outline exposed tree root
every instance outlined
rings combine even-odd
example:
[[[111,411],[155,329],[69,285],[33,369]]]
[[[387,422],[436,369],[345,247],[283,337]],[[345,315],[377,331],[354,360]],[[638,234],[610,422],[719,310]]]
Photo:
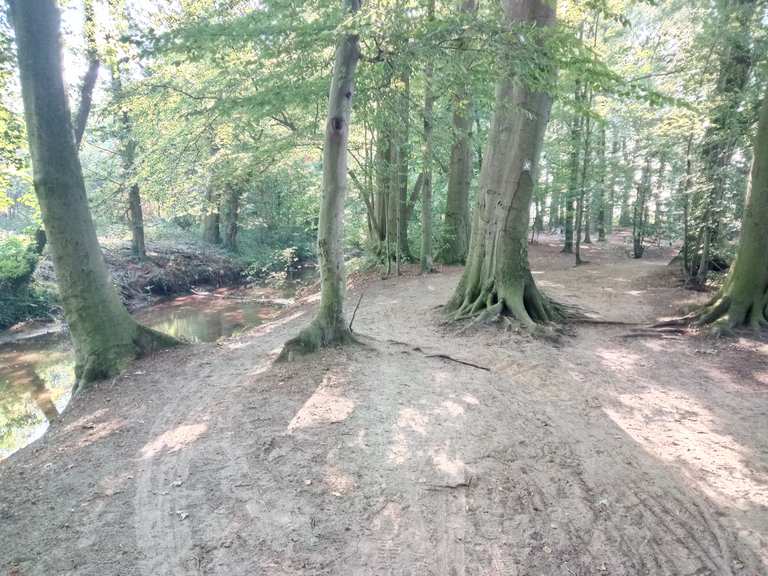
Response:
[[[707,328],[714,336],[722,336],[733,335],[739,328],[750,328],[757,333],[768,328],[768,293],[761,296],[749,299],[735,299],[730,294],[720,294],[698,309],[683,316],[662,321],[650,326],[654,329],[672,327],[692,327]]]
[[[314,320],[295,337],[287,341],[278,357],[276,362],[292,361],[295,356],[312,354],[322,348],[333,346],[340,346],[358,342],[342,319],[332,324],[324,321],[318,317]]]
[[[122,344],[112,344],[108,347],[95,349],[78,362],[75,372],[77,381],[75,387],[76,391],[87,387],[90,383],[118,375],[131,361],[151,354],[163,349],[169,348],[182,344],[180,340],[137,323],[133,338]]]
[[[749,299],[737,299],[727,293],[720,295],[711,301],[700,310],[691,315],[695,326],[704,327],[709,327],[712,333],[716,335],[731,335],[738,329],[744,327],[750,328],[757,333],[768,328],[768,293]]]
[[[490,372],[491,368],[468,361],[464,360],[458,359],[445,353],[429,353],[425,351],[419,346],[415,346],[409,343],[388,338],[387,343],[395,344],[408,347],[410,351],[417,352],[427,358],[436,358],[445,360],[484,371]],[[377,341],[378,339],[367,336],[367,337]]]
[[[463,294],[463,300],[459,301],[457,297],[448,305],[448,321],[472,320],[476,323],[487,323],[507,318],[512,318],[526,328],[535,331],[539,327],[563,322],[569,317],[570,309],[565,305],[554,302],[539,291],[529,272],[524,279],[502,285],[493,280],[485,284],[477,291],[469,289],[461,292],[461,285],[458,294]]]

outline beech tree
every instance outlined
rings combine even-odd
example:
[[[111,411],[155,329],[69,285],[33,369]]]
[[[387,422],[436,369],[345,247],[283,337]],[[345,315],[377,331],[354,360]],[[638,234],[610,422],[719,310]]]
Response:
[[[469,191],[473,173],[472,156],[472,136],[473,114],[472,94],[467,77],[463,78],[457,85],[453,96],[452,129],[453,141],[451,147],[445,215],[441,245],[438,259],[445,264],[457,264],[464,263],[467,256],[470,231]],[[475,0],[460,0],[459,10],[462,16],[471,17],[475,14],[477,7]],[[462,71],[470,66],[469,56],[463,52],[467,49],[467,40],[461,40],[459,57]]]
[[[16,40],[25,117],[32,160],[35,192],[39,203],[57,277],[62,304],[74,344],[76,357],[76,375],[80,384],[115,375],[132,359],[159,348],[175,344],[175,340],[138,324],[127,312],[112,285],[99,247],[87,200],[61,68],[60,17],[55,0],[11,0],[9,4]]]
[[[753,160],[746,199],[740,240],[736,258],[725,283],[715,298],[704,308],[696,314],[697,324],[714,324],[717,331],[727,331],[740,326],[750,326],[756,330],[768,327],[768,96],[763,96],[753,154]]]
[[[457,319],[482,313],[485,318],[508,313],[526,326],[554,321],[563,318],[558,306],[541,293],[535,283],[528,264],[527,239],[530,206],[541,148],[551,106],[551,97],[540,87],[532,87],[526,77],[519,78],[511,71],[505,73],[497,83],[494,112],[481,170],[477,205],[474,212],[471,241],[466,267],[447,310]],[[542,49],[543,37],[555,21],[555,6],[547,0],[504,0],[503,5],[504,19],[508,26],[525,25],[528,33],[538,36],[536,44]],[[537,53],[533,58],[539,76],[553,78],[552,61]]]
[[[323,188],[318,227],[318,260],[321,278],[321,289],[320,302],[315,318],[299,335],[287,342],[281,354],[282,358],[290,359],[293,353],[309,353],[327,345],[347,343],[352,340],[351,330],[346,323],[343,312],[345,284],[343,245],[343,215],[347,186],[347,146],[356,68],[360,56],[358,35],[352,31],[341,36],[337,42],[328,104],[323,153]],[[360,9],[360,0],[343,0],[344,8],[353,14]]]

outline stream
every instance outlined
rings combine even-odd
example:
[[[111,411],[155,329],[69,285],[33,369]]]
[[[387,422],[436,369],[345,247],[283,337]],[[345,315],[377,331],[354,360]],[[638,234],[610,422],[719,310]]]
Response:
[[[44,434],[50,422],[60,414],[69,401],[74,383],[74,358],[68,334],[60,332],[26,334],[22,331],[14,340],[0,345],[0,461]],[[191,342],[210,342],[236,334],[269,320],[280,310],[274,289],[261,288],[244,289],[218,289],[211,292],[184,295],[162,301],[138,311],[134,315],[139,321],[160,331]],[[277,294],[282,299],[290,297],[290,291]],[[265,297],[274,299],[269,303],[259,302]]]

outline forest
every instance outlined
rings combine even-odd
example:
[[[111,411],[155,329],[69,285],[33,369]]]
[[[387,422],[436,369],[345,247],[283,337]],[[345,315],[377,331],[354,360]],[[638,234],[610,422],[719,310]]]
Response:
[[[765,575],[768,567],[768,1],[750,0],[4,0],[0,26],[0,573],[11,575],[563,575]]]

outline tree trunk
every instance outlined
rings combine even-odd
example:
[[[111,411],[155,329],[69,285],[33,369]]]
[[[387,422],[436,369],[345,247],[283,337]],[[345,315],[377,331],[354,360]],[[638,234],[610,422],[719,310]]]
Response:
[[[573,253],[574,235],[575,203],[578,196],[579,176],[579,163],[580,153],[582,120],[581,116],[574,115],[571,127],[571,146],[569,164],[569,179],[568,186],[565,197],[564,240],[563,253]],[[577,85],[576,94],[576,99],[581,100],[580,89]]]
[[[650,193],[651,183],[651,158],[647,155],[640,182],[637,188],[637,193],[633,213],[633,257],[637,259],[642,258],[644,251],[645,232],[647,221],[647,211],[646,204]]]
[[[54,0],[11,0],[10,5],[16,40],[26,121],[33,166],[34,184],[49,242],[65,316],[69,326],[75,350],[78,385],[115,375],[134,358],[155,349],[174,344],[175,340],[140,325],[127,313],[111,283],[100,249],[88,205],[61,69],[60,16]]]
[[[136,177],[135,161],[138,142],[134,139],[132,124],[129,111],[124,102],[123,86],[120,65],[120,52],[118,48],[118,56],[111,69],[112,81],[112,98],[119,106],[119,120],[120,128],[118,136],[120,143],[120,150],[123,172],[122,178],[123,184],[128,190],[128,209],[132,241],[132,254],[136,259],[143,260],[146,256],[142,208],[139,183],[135,181]],[[111,18],[118,18],[121,16],[113,13]]]
[[[720,231],[723,219],[722,207],[727,181],[726,171],[731,163],[737,139],[745,130],[739,109],[744,99],[744,90],[749,80],[752,63],[751,30],[752,17],[757,4],[756,0],[730,0],[716,4],[720,14],[720,24],[728,31],[734,21],[739,28],[724,35],[725,41],[719,57],[718,79],[716,96],[719,102],[715,107],[701,146],[705,185],[698,201],[703,218],[698,224],[702,232],[701,243],[701,255],[696,282],[701,288],[706,284],[710,263],[710,253],[713,247],[719,245],[722,240]]]
[[[469,190],[473,172],[472,163],[472,128],[473,124],[472,101],[469,87],[463,77],[457,86],[453,102],[452,128],[453,138],[448,178],[448,187],[442,237],[438,258],[444,264],[463,264],[466,258],[470,233]],[[476,10],[476,0],[461,0],[460,10],[464,15],[474,14]]]
[[[587,116],[583,118],[583,123],[585,130],[583,143],[583,155],[580,179],[579,193],[577,202],[575,262],[577,266],[584,263],[581,257],[581,240],[582,228],[585,218],[585,209],[588,216],[590,208],[584,206],[587,195],[588,173],[590,165],[591,125],[591,119]],[[590,91],[587,97],[587,109],[590,110],[592,105],[592,95]],[[587,227],[585,242],[589,237],[589,230]]]
[[[84,28],[86,44],[86,52],[88,67],[81,86],[79,106],[74,124],[76,148],[80,148],[86,127],[92,104],[93,91],[97,80],[100,64],[96,40],[95,19],[93,0],[85,0],[83,4],[84,20]]]
[[[228,185],[225,192],[222,203],[221,218],[223,226],[222,246],[228,250],[237,251],[237,236],[239,229],[238,223],[239,215],[240,191],[238,187],[233,185]]]
[[[129,190],[129,197],[128,201],[131,230],[132,244],[132,253],[135,258],[142,259],[146,259],[146,252],[142,208],[139,187],[138,183],[133,183]]]
[[[409,185],[410,131],[410,71],[407,64],[401,79],[402,88],[399,100],[400,131],[398,145],[397,177],[399,184],[397,227],[398,253],[402,260],[411,261],[412,257],[408,237],[408,226],[411,212],[408,193]]]
[[[619,227],[629,227],[632,223],[632,217],[630,211],[630,194],[633,186],[635,154],[630,155],[627,146],[626,138],[622,138],[621,145],[624,179],[621,200],[621,205],[620,209],[619,222]]]
[[[483,318],[509,313],[526,327],[563,318],[560,309],[539,292],[529,268],[527,252],[527,234],[530,207],[539,156],[551,106],[551,98],[545,93],[533,91],[523,82],[508,74],[499,80],[496,87],[496,102],[480,177],[478,200],[473,219],[472,238],[466,267],[448,308],[455,320],[481,313]],[[554,5],[547,0],[505,0],[503,4],[506,22],[511,25],[521,23],[542,27],[552,26],[555,20]],[[553,74],[542,65],[541,75]]]
[[[737,255],[725,283],[714,301],[698,313],[697,323],[702,324],[715,324],[717,330],[726,331],[744,325],[750,326],[756,330],[768,327],[768,95],[764,95],[760,113],[749,184],[746,200],[740,239]]]
[[[430,60],[425,66],[425,89],[423,119],[423,135],[424,141],[423,145],[422,166],[423,181],[422,186],[422,225],[420,267],[422,273],[431,272],[433,268],[432,251],[432,171],[434,103],[433,88],[433,67]],[[430,23],[434,20],[435,0],[429,0],[427,18]]]
[[[298,336],[287,342],[280,356],[290,361],[294,353],[311,353],[321,347],[346,343],[352,340],[351,330],[345,321],[343,310],[345,287],[345,279],[343,253],[343,239],[344,207],[347,185],[347,149],[354,85],[355,71],[359,57],[358,35],[347,33],[337,41],[329,99],[323,155],[323,193],[321,201],[318,231],[318,257],[321,276],[321,294],[319,307],[313,320]],[[360,9],[360,0],[343,0],[343,6],[351,13]]]
[[[202,239],[206,242],[212,244],[217,244],[221,243],[220,226],[220,216],[218,210],[217,201],[214,196],[213,186],[210,181],[206,187],[205,194],[203,211],[202,232]]]
[[[597,223],[598,241],[603,243],[606,239],[606,221],[607,215],[605,194],[606,174],[606,133],[605,126],[601,125],[598,151],[599,171],[597,186]]]

